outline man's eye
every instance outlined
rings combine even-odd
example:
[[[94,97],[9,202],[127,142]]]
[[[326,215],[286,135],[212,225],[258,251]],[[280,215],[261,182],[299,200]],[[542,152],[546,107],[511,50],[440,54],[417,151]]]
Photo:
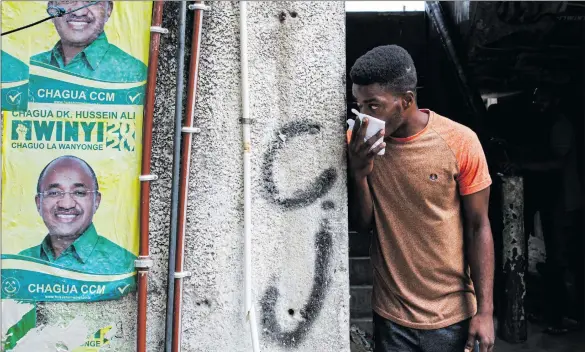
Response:
[[[369,107],[371,110],[375,110],[379,108],[379,105],[371,104],[370,103]]]
[[[49,197],[56,197],[60,195],[60,191],[47,191],[46,194]]]
[[[74,196],[79,197],[84,197],[86,196],[88,192],[86,191],[74,191],[73,194]]]

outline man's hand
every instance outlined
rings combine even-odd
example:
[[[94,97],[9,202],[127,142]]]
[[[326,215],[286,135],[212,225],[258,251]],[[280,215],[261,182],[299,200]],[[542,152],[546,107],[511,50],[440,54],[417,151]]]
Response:
[[[374,225],[374,215],[373,200],[368,183],[367,176],[372,172],[373,168],[374,158],[380,150],[384,148],[386,144],[382,143],[375,148],[370,150],[377,140],[383,137],[385,131],[382,130],[368,140],[364,142],[365,135],[368,124],[367,118],[364,118],[363,124],[356,118],[348,145],[348,167],[350,182],[348,183],[349,203],[350,215],[357,230],[363,233],[368,233]]]
[[[371,149],[375,142],[384,136],[384,130],[379,131],[376,135],[364,142],[365,135],[368,124],[367,118],[365,118],[362,124],[359,119],[356,119],[351,135],[351,139],[348,146],[348,151],[349,167],[351,174],[355,180],[361,180],[368,176],[372,172],[374,159],[378,152],[387,146],[385,142],[381,143],[373,149]]]
[[[464,352],[474,352],[475,341],[479,341],[479,352],[492,352],[495,341],[495,334],[492,314],[486,313],[479,313],[471,319],[469,327],[468,338]]]

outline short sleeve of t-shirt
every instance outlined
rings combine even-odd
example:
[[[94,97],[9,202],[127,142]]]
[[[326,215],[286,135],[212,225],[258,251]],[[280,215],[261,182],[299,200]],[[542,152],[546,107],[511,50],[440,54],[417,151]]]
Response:
[[[449,143],[456,157],[459,168],[459,174],[457,179],[460,195],[464,196],[478,192],[490,186],[492,182],[483,148],[476,134],[470,130],[466,130],[462,133],[452,136],[453,140]]]

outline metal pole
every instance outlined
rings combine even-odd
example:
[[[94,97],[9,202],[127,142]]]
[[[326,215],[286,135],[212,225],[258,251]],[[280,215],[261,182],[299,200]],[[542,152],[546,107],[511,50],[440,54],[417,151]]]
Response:
[[[139,257],[135,266],[138,272],[138,302],[137,325],[137,352],[146,352],[146,333],[148,276],[149,268],[152,263],[150,258],[149,243],[149,219],[150,183],[142,180],[141,185],[140,228],[140,244]],[[155,1],[153,8],[149,58],[145,105],[144,110],[143,137],[143,146],[141,172],[141,176],[150,176],[151,165],[152,143],[153,116],[160,40],[161,32],[152,29],[161,28],[164,1]],[[152,180],[155,177],[148,177]]]
[[[194,10],[194,20],[192,34],[191,53],[188,82],[187,87],[187,103],[185,121],[182,130],[185,134],[182,139],[182,148],[181,155],[178,218],[178,224],[176,244],[176,256],[174,284],[174,312],[172,352],[181,352],[182,328],[182,312],[183,282],[184,278],[190,276],[190,272],[184,272],[184,260],[185,240],[187,209],[187,198],[189,183],[191,156],[192,133],[198,133],[198,129],[193,127],[197,91],[198,73],[203,12],[206,7],[200,0],[188,7]]]
[[[178,225],[179,185],[180,177],[181,138],[182,118],[182,109],[184,85],[185,38],[186,34],[186,23],[187,1],[181,1],[179,24],[179,46],[177,54],[177,73],[176,78],[177,82],[175,108],[174,152],[173,157],[172,180],[171,203],[171,224],[169,250],[168,273],[167,288],[168,286],[167,299],[166,325],[165,340],[165,352],[172,352],[172,345],[174,294],[175,262],[176,262],[176,245]]]
[[[251,237],[252,223],[251,219],[252,215],[251,178],[251,120],[249,114],[249,92],[248,69],[248,60],[247,45],[248,41],[247,32],[247,1],[240,1],[240,39],[241,73],[242,125],[243,151],[244,205],[244,299],[246,318],[250,325],[250,330],[252,345],[252,350],[256,352],[260,351],[256,317],[253,301],[252,280],[252,242]]]
[[[426,11],[434,27],[437,31],[441,40],[442,45],[446,52],[460,83],[461,92],[466,99],[466,102],[473,115],[474,120],[474,124],[473,128],[480,138],[483,138],[483,122],[486,108],[479,94],[478,90],[473,87],[467,76],[461,60],[459,58],[445,20],[442,13],[441,6],[439,1],[425,1],[425,7]]]

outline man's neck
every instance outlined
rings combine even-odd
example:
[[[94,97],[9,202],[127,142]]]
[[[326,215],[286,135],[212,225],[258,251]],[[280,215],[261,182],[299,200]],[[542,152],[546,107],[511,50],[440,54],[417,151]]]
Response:
[[[51,246],[55,259],[59,258],[63,252],[73,244],[81,235],[73,236],[56,236],[52,235],[54,236],[50,236]]]
[[[61,48],[64,64],[66,65],[73,60],[73,58],[85,49],[86,47],[75,46],[67,45],[63,43],[62,42]]]
[[[430,117],[428,113],[420,110],[415,106],[413,106],[411,111],[407,111],[407,116],[403,125],[396,130],[392,135],[392,137],[399,138],[407,138],[415,135],[424,129],[427,125]]]

